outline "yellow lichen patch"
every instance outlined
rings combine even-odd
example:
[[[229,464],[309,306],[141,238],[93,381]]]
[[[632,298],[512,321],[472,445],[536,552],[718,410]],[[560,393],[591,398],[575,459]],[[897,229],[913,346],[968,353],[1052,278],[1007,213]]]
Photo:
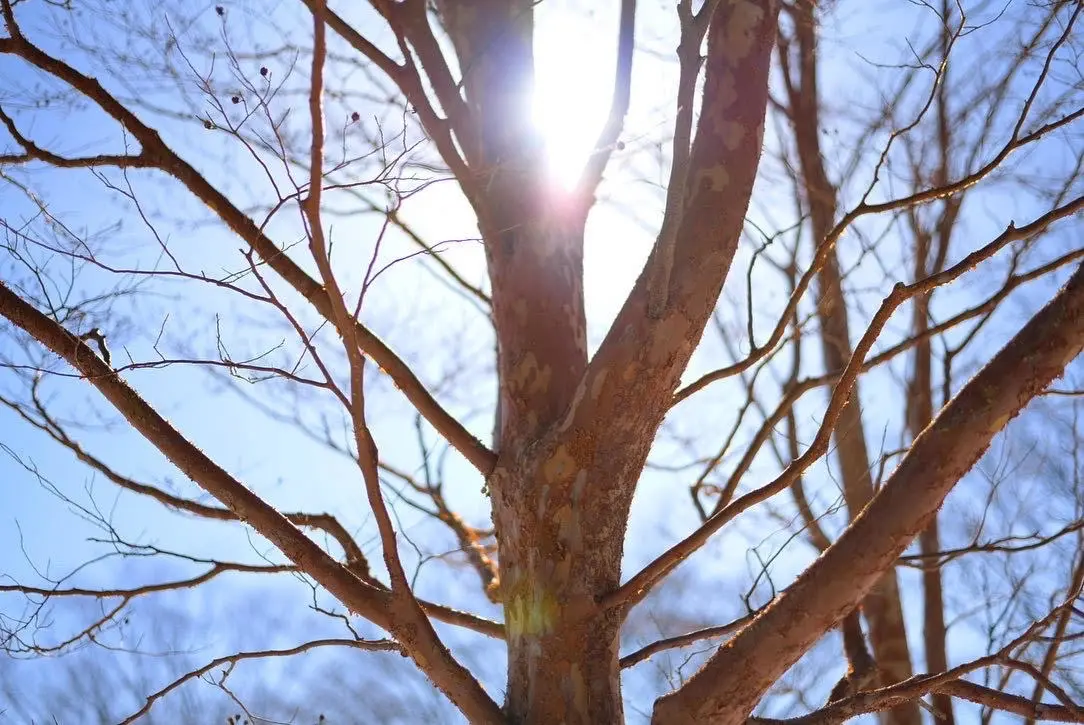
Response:
[[[760,25],[764,18],[764,12],[762,7],[748,0],[731,0],[732,9],[729,20],[725,25],[726,38],[721,48],[721,52],[729,62],[734,63],[748,56],[752,49],[754,38],[753,31]]]
[[[555,600],[545,592],[528,588],[525,592],[513,596],[505,608],[507,633],[512,638],[520,638],[526,636],[535,637],[544,635],[552,631],[556,617],[557,605]]]
[[[565,445],[560,445],[557,449],[543,465],[542,472],[544,479],[551,482],[567,478],[576,467],[577,463]]]

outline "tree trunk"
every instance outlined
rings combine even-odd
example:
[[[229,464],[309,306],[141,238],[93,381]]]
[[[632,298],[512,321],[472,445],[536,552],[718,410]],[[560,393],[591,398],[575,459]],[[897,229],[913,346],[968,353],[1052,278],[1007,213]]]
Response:
[[[477,214],[486,249],[498,350],[499,404],[497,464],[487,480],[497,533],[508,648],[508,681],[505,710],[512,723],[587,725],[623,722],[617,637],[626,607],[599,604],[619,587],[626,524],[633,495],[657,429],[673,403],[673,394],[708,321],[733,260],[756,175],[762,143],[770,56],[779,6],[773,2],[724,4],[697,14],[697,28],[709,38],[702,107],[687,166],[687,178],[673,246],[661,252],[658,246],[588,367],[582,283],[583,232],[593,190],[566,192],[547,180],[528,112],[527,95],[533,76],[533,0],[473,0],[439,5],[462,68],[470,137],[458,139],[480,183],[466,189]]]
[[[834,224],[837,211],[836,190],[827,176],[820,147],[819,96],[817,88],[816,33],[812,3],[800,3],[794,32],[798,43],[797,72],[787,70],[792,122],[811,220],[812,238],[818,244],[826,240]],[[882,684],[886,685],[905,680],[913,674],[897,580],[894,568],[890,568],[874,586],[861,605],[869,624],[870,640]],[[843,493],[849,516],[853,520],[869,502],[873,494],[869,452],[864,430],[860,399],[856,388],[851,399],[843,409],[833,432],[843,488]],[[848,319],[837,255],[833,248],[828,254],[818,276],[818,318],[826,374],[840,374],[852,356]],[[883,716],[890,725],[919,725],[921,718],[917,705],[896,707]],[[788,52],[784,43],[780,53]]]
[[[936,565],[935,558],[941,548],[937,515],[933,516],[928,527],[921,533],[919,540],[921,553],[927,557],[922,574],[923,594],[923,639],[927,672],[942,672],[948,669],[943,590],[940,566]],[[928,336],[929,295],[919,295],[913,301],[913,333],[918,340],[915,346],[914,369],[908,392],[907,410],[908,424],[914,439],[933,421],[932,349]],[[916,230],[915,261],[915,279],[921,279],[928,275],[929,238],[920,230]],[[941,725],[954,725],[951,697],[942,693],[931,696],[936,721]],[[941,230],[938,241],[946,251],[951,227],[950,223]],[[945,256],[944,251],[937,256],[943,260]]]
[[[883,686],[912,677],[912,668],[895,568],[890,568],[874,586],[861,605],[869,624],[870,641]],[[864,433],[861,405],[856,390],[851,399],[842,411],[834,434],[845,500],[850,518],[854,519],[870,501],[873,491],[867,442]],[[818,312],[826,373],[841,374],[852,354],[842,286],[835,252],[829,254],[818,278],[820,289]],[[892,725],[919,725],[921,719],[917,705],[899,706],[884,714],[884,719]],[[824,239],[830,228],[831,219],[818,219],[818,212],[813,212],[814,239]]]
[[[508,682],[506,707],[511,723],[623,723],[618,660],[618,633],[621,622],[620,610],[598,611],[595,599],[619,585],[626,511],[603,511],[586,500],[588,474],[568,451],[562,450],[517,472],[498,470],[491,483],[499,531],[508,655]],[[573,470],[572,486],[566,485]]]
[[[936,513],[919,537],[920,551],[926,558],[922,576],[923,590],[923,638],[927,672],[941,672],[948,670],[947,641],[942,577],[940,566],[933,566],[934,558],[941,549],[938,515]],[[931,342],[928,336],[930,294],[923,294],[915,298],[913,312],[913,332],[918,341],[915,347],[915,362],[908,404],[908,421],[913,440],[932,422],[934,413],[932,365],[933,359]],[[913,210],[915,241],[914,277],[916,281],[943,269],[948,254],[951,236],[964,199],[962,195],[944,200],[936,227],[936,242],[921,226]],[[942,71],[936,99],[939,163],[933,178],[934,186],[945,186],[949,181],[950,150],[952,146],[952,125],[949,119],[948,89],[950,82],[950,70],[947,65]],[[942,57],[949,58],[953,32],[950,25],[953,9],[952,0],[942,0],[941,7],[942,26],[940,39]],[[948,694],[938,693],[931,696],[936,721],[941,725],[955,725],[952,700]]]

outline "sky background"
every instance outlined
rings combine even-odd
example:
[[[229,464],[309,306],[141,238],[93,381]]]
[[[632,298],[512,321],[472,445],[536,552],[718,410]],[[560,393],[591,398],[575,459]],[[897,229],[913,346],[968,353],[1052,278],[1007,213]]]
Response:
[[[159,128],[167,142],[257,219],[274,199],[270,179],[233,136],[203,128],[200,117],[222,122],[196,76],[205,73],[225,112],[236,121],[258,94],[283,83],[271,105],[291,140],[307,135],[303,94],[309,59],[280,49],[309,43],[310,28],[298,3],[226,2],[224,19],[208,4],[184,13],[145,1],[59,14],[41,3],[20,5],[18,17],[30,39],[97,77]],[[219,654],[348,634],[341,622],[309,609],[313,592],[291,576],[228,575],[197,590],[134,602],[124,623],[103,636],[110,646],[140,651],[136,656],[88,647],[61,658],[0,660],[0,723],[45,715],[57,689],[80,693],[73,714],[105,684],[110,709],[71,723],[116,719],[138,706],[139,696]],[[359,538],[377,571],[380,559],[360,478],[352,462],[266,413],[268,409],[344,436],[330,400],[310,391],[300,398],[277,381],[249,385],[192,365],[126,372],[125,378],[218,463],[284,510],[334,511]],[[113,487],[6,409],[0,412],[0,577],[25,583],[65,574],[111,548],[81,506],[114,521],[124,541],[253,563],[273,554],[268,544],[238,526],[190,521]],[[651,247],[661,213],[676,66],[671,60],[677,23],[667,3],[641,3],[631,108],[623,136],[589,221],[585,275],[591,348],[600,342]],[[474,303],[438,279],[429,260],[414,256],[388,266],[368,294],[362,318],[408,362],[447,408],[485,441],[492,430],[492,335]],[[297,340],[271,311],[193,281],[149,279],[87,320],[108,330],[115,360],[216,356],[220,342],[234,359],[270,352],[270,360],[289,360]],[[344,722],[393,722],[389,708],[409,702],[407,721],[458,722],[458,717],[399,656],[339,650],[240,665],[228,682],[258,709],[276,699],[302,707],[298,723],[339,707]],[[553,151],[554,174],[565,179],[594,139],[608,106],[618,4],[547,0],[538,6],[538,77],[534,113]],[[754,607],[771,597],[755,557],[773,558],[773,581],[783,586],[816,555],[811,546],[793,543],[787,523],[762,512],[740,518],[686,565],[635,617],[628,647],[745,614],[741,595],[755,585]],[[852,150],[856,122],[882,102],[900,63],[928,32],[928,17],[911,3],[850,3],[824,21],[822,94],[831,124],[823,144],[832,169]],[[1076,427],[1042,406],[1020,420],[949,503],[945,513],[962,519],[993,480],[1036,481],[1005,494],[995,515],[1044,527],[1077,516],[1062,450]],[[33,186],[54,215],[118,268],[161,269],[169,260],[131,202],[90,172],[38,168],[0,170]],[[162,241],[188,268],[214,274],[243,268],[238,241],[177,183],[156,174],[110,170],[103,177],[134,195]],[[60,88],[11,57],[0,56],[0,103],[15,108],[22,132],[60,153],[121,152],[125,136],[99,110],[50,95]],[[382,101],[388,85],[355,64],[331,62],[325,111],[330,137],[349,157],[381,138],[416,161],[432,159],[410,117]],[[126,475],[206,500],[78,380],[50,375],[43,386],[57,415],[83,423],[78,440]],[[402,181],[404,219],[470,279],[485,286],[482,251],[469,210],[451,182]],[[403,553],[419,594],[496,618],[501,612],[481,597],[473,571],[428,557],[454,548],[452,536],[406,506],[396,506]],[[631,574],[698,525],[687,491],[692,469],[676,473],[647,470],[633,508],[624,573]],[[721,382],[677,410],[656,444],[651,461],[679,464],[711,453],[733,422],[740,386]],[[414,473],[423,467],[413,413],[391,384],[373,371],[369,374],[368,419],[387,462]],[[1037,212],[1036,197],[1001,179],[969,202],[955,259]],[[856,304],[855,332],[896,279],[907,279],[899,244],[882,244],[883,257],[863,250],[863,238],[847,237],[839,248]],[[359,213],[355,198],[329,194],[328,218],[343,281],[357,284],[380,230],[379,215]],[[906,357],[864,378],[861,389],[870,444],[890,451],[901,444],[899,395]],[[80,571],[73,581],[88,586],[163,580],[201,570],[189,561],[114,555]],[[985,360],[1052,293],[1064,273],[1023,288],[984,331],[970,362]],[[659,657],[625,673],[629,720],[638,723],[691,649]],[[793,224],[793,203],[776,161],[766,158],[748,217],[763,229]],[[479,476],[453,453],[440,459],[450,505],[477,525],[489,519]],[[499,700],[504,676],[500,645],[441,626],[442,635]],[[750,227],[719,305],[728,336],[745,351],[745,270],[759,238]],[[1067,174],[1082,143],[1078,129],[1013,163],[1020,176]],[[757,338],[763,340],[787,297],[779,277],[762,264],[753,268]],[[42,254],[52,273],[85,296],[137,278],[88,267],[73,271]],[[961,45],[962,79],[1018,30],[1010,18]],[[1005,267],[1003,256],[936,298],[948,310],[985,295]],[[197,681],[154,708],[163,723],[188,708],[227,706],[220,691]],[[93,615],[97,604],[65,601],[52,608],[45,643]],[[991,573],[947,569],[947,597],[958,612]],[[986,642],[975,619],[952,630],[953,662],[980,654]],[[1080,244],[1078,218],[1044,240],[1029,267]],[[709,331],[685,379],[719,366],[727,354],[717,333]],[[0,217],[31,220],[34,205],[11,184],[0,185]],[[832,465],[821,464],[810,475],[818,510],[830,509],[837,495]],[[385,48],[388,40],[363,3],[343,4],[343,14]],[[416,248],[394,231],[383,240],[378,267],[413,253]],[[298,215],[288,210],[272,218],[267,229],[275,239],[299,239]],[[812,394],[798,408],[806,441],[815,429],[825,397]],[[381,158],[369,156],[344,170],[352,181],[379,175]],[[768,480],[779,466],[764,452],[745,479],[747,486]],[[914,571],[900,571],[908,614],[921,612]],[[7,371],[0,375],[0,394],[23,400],[26,381]],[[1065,571],[1032,571],[1035,591],[1058,587]],[[0,617],[26,616],[24,600],[0,594]],[[866,163],[841,194],[846,206],[870,177]],[[7,360],[27,359],[5,329],[0,348]],[[810,375],[819,372],[820,352],[811,342],[802,350]],[[0,266],[5,282],[25,282],[26,275],[6,260]],[[420,436],[437,458],[443,446],[425,425]],[[898,233],[876,220],[862,229],[871,237]],[[885,339],[902,333],[910,311],[901,310]],[[282,290],[304,322],[316,318]],[[368,184],[362,192],[381,203],[379,184]],[[352,56],[333,38],[332,59]],[[818,682],[826,691],[840,674],[835,669]],[[356,687],[363,690],[366,714],[356,712]],[[769,125],[766,157],[780,143]],[[756,418],[741,428],[746,440],[760,423]],[[284,171],[273,171],[274,183],[289,184]],[[878,194],[898,194],[890,178]],[[982,3],[977,17],[992,17],[994,10]],[[49,105],[17,104],[49,96]],[[1075,367],[1065,387],[1081,380]],[[835,656],[834,637],[822,645]],[[773,705],[795,703],[784,694]]]

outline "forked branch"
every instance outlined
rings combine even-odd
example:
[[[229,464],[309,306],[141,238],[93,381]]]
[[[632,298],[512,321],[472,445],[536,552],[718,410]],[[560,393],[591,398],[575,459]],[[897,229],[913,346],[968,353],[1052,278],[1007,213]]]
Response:
[[[1056,221],[1073,216],[1084,209],[1084,197],[1078,197],[1019,228],[1012,225],[996,238],[946,270],[909,285],[897,284],[893,291],[883,302],[855,349],[854,354],[837,382],[815,438],[806,451],[771,482],[740,497],[714,514],[695,531],[669,550],[658,557],[619,588],[604,598],[601,603],[605,607],[630,606],[639,601],[666,575],[706,543],[712,535],[741,513],[786,489],[811,465],[827,452],[832,430],[851,393],[855,380],[864,367],[864,360],[895,310],[912,297],[948,283],[962,275],[1012,242],[1030,237],[1046,229]]]

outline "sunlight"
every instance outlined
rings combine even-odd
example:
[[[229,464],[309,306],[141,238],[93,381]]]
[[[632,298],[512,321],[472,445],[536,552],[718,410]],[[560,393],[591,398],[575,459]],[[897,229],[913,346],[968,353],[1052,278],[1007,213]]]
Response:
[[[583,4],[564,0],[549,0],[536,8],[535,63],[535,86],[533,98],[533,117],[543,137],[552,174],[567,188],[575,184],[607,117],[612,92],[616,42],[616,12],[602,12],[584,9]]]

